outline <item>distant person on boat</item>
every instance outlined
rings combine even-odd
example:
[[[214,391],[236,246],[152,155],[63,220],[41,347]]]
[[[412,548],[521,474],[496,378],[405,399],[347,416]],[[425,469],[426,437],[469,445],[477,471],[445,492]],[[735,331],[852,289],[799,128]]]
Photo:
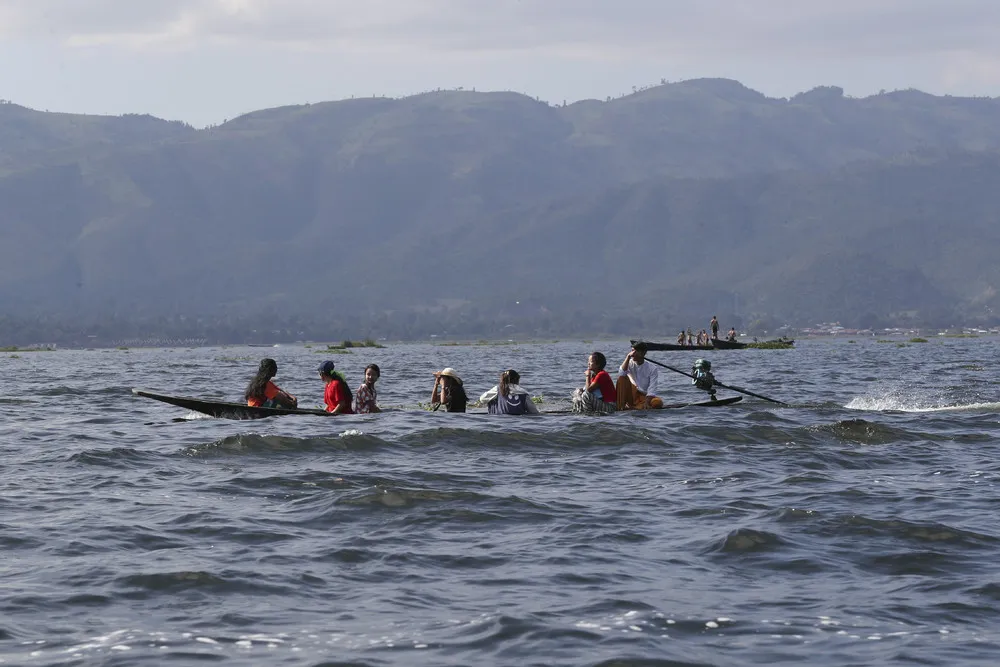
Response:
[[[686,337],[685,332],[682,330],[678,335],[676,341],[678,345],[685,345]]]
[[[711,362],[704,359],[697,359],[694,363],[692,370],[693,384],[698,388],[710,393],[710,400],[715,401],[716,400],[715,380],[714,376],[711,372]]]
[[[325,383],[324,398],[327,412],[334,414],[352,414],[352,393],[345,378],[339,372],[335,371],[335,365],[333,361],[324,361],[318,368],[319,376]]]
[[[354,400],[354,412],[359,414],[374,413],[380,412],[377,402],[377,393],[375,388],[375,384],[380,377],[380,367],[376,364],[369,364],[365,369],[364,382],[355,393]]]
[[[711,333],[711,339],[718,339],[719,323],[716,316],[714,314],[710,322]]]
[[[614,383],[605,368],[607,362],[604,353],[594,351],[588,358],[588,366],[585,378],[585,387],[574,390],[572,398],[573,412],[584,413],[610,414],[617,411],[617,392]]]
[[[514,369],[502,371],[499,379],[499,383],[482,394],[479,401],[486,404],[490,414],[507,414],[511,415],[538,414],[538,410],[527,391],[519,385],[520,376]]]
[[[690,329],[690,327],[687,331],[687,346],[691,347],[694,346],[694,338]]]
[[[257,373],[247,386],[245,393],[245,398],[248,406],[255,407],[282,408],[297,408],[297,398],[279,388],[271,379],[277,375],[277,365],[275,359],[265,358],[260,363]]]
[[[448,367],[435,373],[435,383],[432,393],[431,402],[435,410],[442,404],[447,412],[466,412],[467,398],[461,378],[453,368]]]
[[[645,362],[646,344],[642,342],[637,342],[621,364],[616,387],[618,409],[622,410],[631,409],[653,409],[662,408],[664,402],[657,395],[658,372],[655,366]]]
[[[736,333],[735,328],[731,328],[728,333],[727,336],[727,341],[734,342],[736,342],[737,338],[737,334]]]

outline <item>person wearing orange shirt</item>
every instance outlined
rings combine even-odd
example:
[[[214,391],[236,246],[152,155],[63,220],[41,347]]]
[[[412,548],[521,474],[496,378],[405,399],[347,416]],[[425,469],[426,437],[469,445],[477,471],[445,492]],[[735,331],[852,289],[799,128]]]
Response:
[[[257,407],[284,408],[297,408],[297,398],[279,388],[271,379],[277,375],[277,365],[275,359],[265,358],[261,362],[257,373],[247,386],[245,393],[245,397],[248,406]]]

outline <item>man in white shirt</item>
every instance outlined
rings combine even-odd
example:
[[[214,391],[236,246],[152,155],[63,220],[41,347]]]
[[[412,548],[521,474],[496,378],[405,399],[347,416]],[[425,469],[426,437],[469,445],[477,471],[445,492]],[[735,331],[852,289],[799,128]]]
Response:
[[[647,349],[645,343],[637,342],[621,364],[616,385],[619,410],[632,409],[655,409],[662,408],[664,402],[657,396],[658,370],[654,365],[645,362],[645,356]]]

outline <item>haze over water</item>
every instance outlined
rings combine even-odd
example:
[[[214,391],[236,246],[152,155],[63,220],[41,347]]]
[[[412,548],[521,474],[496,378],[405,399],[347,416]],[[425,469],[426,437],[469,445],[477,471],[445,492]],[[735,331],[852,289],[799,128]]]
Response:
[[[421,412],[416,404],[429,401],[433,370],[452,365],[462,374],[473,400],[511,366],[545,410],[564,410],[594,348],[606,353],[613,368],[628,349],[625,341],[472,346],[395,345],[328,357],[306,347],[98,350],[0,354],[5,387],[0,396],[0,665],[164,665],[215,661],[229,665],[513,665],[994,664],[1000,651],[1000,535],[996,529],[1000,387],[995,378],[1000,349],[995,338],[937,340],[901,347],[868,339],[799,341],[794,349],[707,352],[720,381],[792,403],[786,408],[748,397],[735,406],[589,417],[562,414],[520,418]],[[186,411],[131,395],[130,388],[237,401],[263,355],[279,361],[278,383],[309,408],[321,403],[320,361],[331,357],[356,389],[367,362],[381,365],[380,404],[394,410],[375,416],[278,418],[249,422],[190,418]],[[660,370],[666,401],[701,400],[686,377]],[[688,371],[697,354],[664,352],[649,357]]]

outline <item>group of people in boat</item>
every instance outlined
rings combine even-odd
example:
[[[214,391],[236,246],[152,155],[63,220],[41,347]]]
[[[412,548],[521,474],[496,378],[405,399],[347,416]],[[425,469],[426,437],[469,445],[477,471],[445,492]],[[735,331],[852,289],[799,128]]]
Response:
[[[658,369],[645,360],[647,349],[646,343],[636,342],[619,367],[617,380],[613,381],[606,368],[607,360],[603,353],[595,351],[589,355],[583,385],[572,392],[573,412],[607,414],[622,410],[662,409],[664,401],[658,395]],[[380,377],[380,370],[377,364],[369,364],[365,369],[363,383],[352,393],[345,377],[336,369],[333,361],[324,361],[318,368],[319,377],[324,383],[324,401],[326,411],[335,414],[378,413],[376,384]],[[512,415],[537,414],[538,410],[528,391],[521,386],[519,373],[511,368],[501,372],[497,383],[479,397],[479,403],[486,406],[489,413]],[[246,388],[245,397],[248,406],[296,408],[299,400],[276,385],[273,380],[277,373],[277,362],[267,357],[261,361],[258,371]],[[465,412],[469,401],[462,378],[454,368],[448,367],[434,373],[435,378],[430,400],[433,411],[443,407],[446,412]]]
[[[676,339],[676,344],[691,347],[712,347],[712,340],[719,340],[719,323],[716,315],[711,318],[710,326],[711,334],[705,329],[700,330],[695,336],[689,327],[687,331],[681,330]],[[725,340],[732,342],[737,341],[737,334],[734,327],[728,331]]]
[[[375,384],[380,377],[380,367],[376,364],[369,364],[364,370],[364,381],[356,392],[352,392],[344,376],[336,369],[333,361],[324,361],[318,368],[319,377],[324,383],[324,401],[326,411],[334,414],[379,413]],[[276,361],[270,358],[266,358],[261,361],[257,372],[246,388],[245,397],[248,406],[280,408],[298,408],[298,399],[275,384],[273,379],[277,374],[278,369]]]

